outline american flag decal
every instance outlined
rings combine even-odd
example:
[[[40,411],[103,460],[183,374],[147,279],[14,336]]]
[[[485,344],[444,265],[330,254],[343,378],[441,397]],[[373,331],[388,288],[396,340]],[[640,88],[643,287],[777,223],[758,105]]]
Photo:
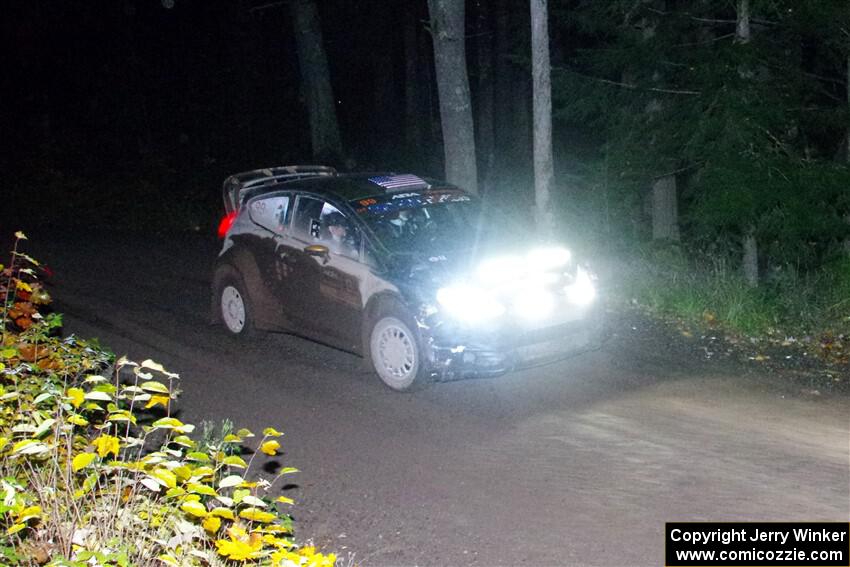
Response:
[[[424,180],[417,176],[412,174],[405,174],[403,175],[393,175],[370,177],[369,181],[378,185],[388,190],[394,190],[408,188],[427,188],[428,184]]]

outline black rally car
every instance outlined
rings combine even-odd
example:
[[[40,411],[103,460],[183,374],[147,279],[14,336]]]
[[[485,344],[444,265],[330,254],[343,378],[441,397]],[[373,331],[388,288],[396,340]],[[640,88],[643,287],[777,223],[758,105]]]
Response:
[[[249,337],[256,329],[289,332],[363,356],[387,386],[402,391],[431,379],[495,375],[523,366],[556,359],[584,348],[598,328],[597,294],[593,276],[572,258],[567,247],[535,243],[511,228],[509,223],[488,218],[479,200],[455,186],[407,174],[381,173],[343,174],[324,166],[283,166],[236,174],[224,181],[225,216],[218,230],[223,243],[213,275],[212,315],[233,335]]]

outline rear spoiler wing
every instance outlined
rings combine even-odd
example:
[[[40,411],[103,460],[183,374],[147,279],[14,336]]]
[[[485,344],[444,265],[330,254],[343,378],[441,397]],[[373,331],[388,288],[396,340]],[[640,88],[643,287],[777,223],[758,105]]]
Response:
[[[226,213],[229,214],[238,208],[244,196],[246,190],[283,181],[292,181],[309,177],[324,176],[334,176],[338,173],[333,167],[314,165],[291,165],[259,169],[232,175],[225,180],[223,186],[223,196]]]

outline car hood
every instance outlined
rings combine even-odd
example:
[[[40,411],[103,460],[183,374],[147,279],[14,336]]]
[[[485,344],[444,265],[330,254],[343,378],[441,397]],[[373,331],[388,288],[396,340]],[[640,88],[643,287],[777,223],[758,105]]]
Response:
[[[522,256],[540,243],[529,237],[509,242],[497,239],[459,246],[437,248],[422,252],[392,254],[389,260],[390,276],[401,289],[407,290],[415,297],[422,300],[430,300],[439,288],[472,277],[481,263],[490,259],[509,256]]]

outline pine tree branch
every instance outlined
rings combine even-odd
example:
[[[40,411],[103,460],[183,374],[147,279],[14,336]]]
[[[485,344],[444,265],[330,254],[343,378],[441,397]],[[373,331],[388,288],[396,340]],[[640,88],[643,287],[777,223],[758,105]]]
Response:
[[[652,92],[681,95],[698,96],[702,94],[702,91],[697,91],[682,89],[671,89],[652,87],[644,87],[629,83],[587,75],[576,70],[565,67],[559,67],[553,66],[552,69],[567,72],[594,81],[621,87],[631,90]]]
[[[697,42],[692,42],[673,45],[672,47],[686,47],[704,45],[712,43],[726,39],[735,37],[735,33],[733,31],[732,33],[724,34],[710,39]]]

